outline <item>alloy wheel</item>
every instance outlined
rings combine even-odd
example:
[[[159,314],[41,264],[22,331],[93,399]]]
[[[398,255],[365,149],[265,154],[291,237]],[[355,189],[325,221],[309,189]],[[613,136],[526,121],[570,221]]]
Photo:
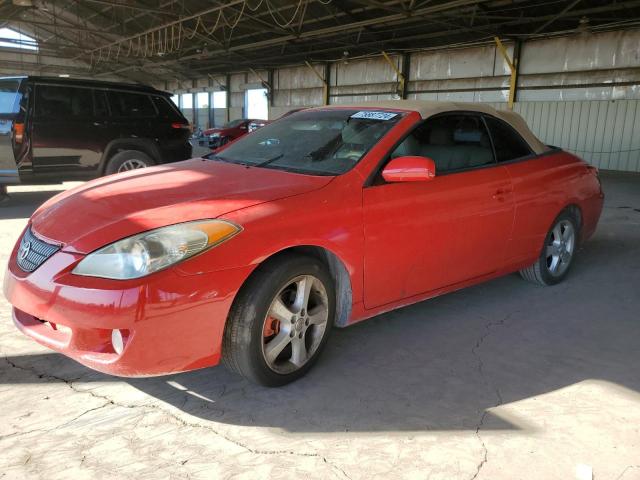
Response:
[[[319,279],[311,275],[305,275],[294,278],[282,287],[271,303],[263,324],[262,355],[269,368],[279,374],[286,374],[297,370],[307,363],[317,351],[321,343],[328,325],[329,308],[326,288]]]
[[[565,272],[569,266],[573,256],[576,242],[575,228],[569,220],[561,220],[555,225],[550,234],[548,243],[546,247],[546,260],[547,268],[550,274],[555,277],[561,276]]]
[[[136,169],[145,168],[147,167],[147,165],[144,161],[136,159],[129,159],[131,160],[127,160],[118,168],[117,172],[119,173]]]

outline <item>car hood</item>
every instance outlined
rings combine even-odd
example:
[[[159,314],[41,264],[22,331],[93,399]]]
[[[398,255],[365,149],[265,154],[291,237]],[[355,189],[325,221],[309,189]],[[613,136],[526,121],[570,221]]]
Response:
[[[31,226],[36,234],[52,242],[61,243],[66,251],[87,253],[119,239],[158,227],[193,220],[218,217],[232,211],[290,196],[298,195],[321,188],[330,182],[333,177],[303,175],[271,169],[251,167],[202,159],[194,159],[174,164],[126,172],[91,181],[53,197],[36,211],[31,218]]]

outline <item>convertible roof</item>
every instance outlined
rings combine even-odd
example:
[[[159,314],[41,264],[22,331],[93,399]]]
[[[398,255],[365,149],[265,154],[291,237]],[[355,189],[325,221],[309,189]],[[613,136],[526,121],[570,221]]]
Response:
[[[501,119],[513,127],[525,140],[536,154],[540,154],[551,149],[540,141],[531,131],[523,118],[518,114],[512,111],[501,110],[497,110],[487,105],[479,103],[409,100],[388,100],[386,101],[380,101],[366,102],[351,104],[338,104],[319,108],[351,108],[355,109],[362,108],[378,108],[386,110],[401,110],[414,111],[420,114],[423,120],[436,114],[447,112],[478,112],[487,114]]]

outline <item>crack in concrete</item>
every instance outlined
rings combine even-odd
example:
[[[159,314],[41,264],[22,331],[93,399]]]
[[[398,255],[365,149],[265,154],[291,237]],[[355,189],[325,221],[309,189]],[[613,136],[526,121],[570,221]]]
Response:
[[[0,441],[4,440],[8,438],[23,436],[28,435],[34,433],[38,433],[45,434],[65,427],[71,424],[80,418],[88,413],[101,409],[113,404],[113,402],[108,402],[104,404],[84,411],[72,419],[50,428],[41,428],[29,430],[28,431],[16,432],[6,435],[0,436]]]
[[[624,476],[628,470],[635,469],[637,468],[640,469],[640,464],[636,465],[630,465],[626,466],[619,476],[615,478],[617,479],[615,480],[621,480]]]
[[[518,311],[513,311],[497,322],[490,321],[485,324],[485,333],[479,337],[474,346],[472,347],[471,352],[477,360],[477,369],[485,384],[494,391],[497,401],[493,408],[497,407],[503,404],[503,398],[499,388],[490,381],[485,374],[484,369],[484,363],[478,351],[485,340],[492,332],[492,327],[497,327],[502,326]],[[481,460],[477,465],[475,474],[470,479],[475,480],[479,475],[482,469],[488,460],[488,450],[480,432],[484,424],[485,419],[489,412],[485,410],[482,415],[479,422],[476,427],[475,434],[481,444],[483,455]]]
[[[11,361],[8,357],[4,356],[5,361],[13,368],[28,372],[39,377],[62,382],[75,392],[83,394],[88,394],[95,398],[103,399],[107,402],[102,405],[89,409],[81,413],[72,419],[67,421],[60,425],[47,429],[36,429],[24,432],[17,432],[4,436],[0,436],[0,440],[10,437],[26,435],[37,432],[44,433],[48,433],[57,429],[68,425],[85,415],[89,413],[112,405],[124,408],[137,409],[147,409],[157,411],[173,419],[183,426],[188,427],[205,429],[209,431],[249,453],[257,455],[286,455],[318,458],[333,469],[341,474],[343,478],[350,479],[344,470],[330,461],[324,456],[318,453],[312,452],[296,452],[292,450],[269,450],[255,449],[220,432],[208,425],[204,425],[199,423],[189,422],[177,415],[164,409],[160,405],[152,404],[146,404],[132,405],[116,401],[105,395],[98,394],[90,390],[85,390],[77,388],[73,383],[80,377],[70,380],[57,376],[45,373],[41,373],[32,368],[19,365]]]

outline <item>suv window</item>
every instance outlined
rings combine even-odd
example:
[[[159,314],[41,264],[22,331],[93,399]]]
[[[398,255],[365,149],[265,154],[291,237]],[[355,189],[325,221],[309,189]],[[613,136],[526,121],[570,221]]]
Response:
[[[105,92],[101,90],[93,90],[94,97],[94,101],[95,113],[97,117],[109,117],[109,112]]]
[[[129,92],[109,91],[108,96],[112,114],[113,116],[134,118],[155,117],[157,113],[148,95]]]
[[[493,142],[498,163],[511,160],[530,155],[533,153],[529,146],[513,128],[501,121],[492,117],[485,117]]]
[[[36,94],[35,109],[37,117],[89,117],[93,116],[93,107],[92,90],[84,88],[67,87],[47,85],[37,85],[36,90]]]
[[[480,115],[468,115],[446,114],[425,121],[410,134],[391,154],[391,158],[411,155],[428,157],[434,160],[437,173],[452,172],[494,163],[494,157],[488,133]]]
[[[162,96],[154,95],[152,98],[161,118],[166,119],[172,121],[183,121],[182,116],[177,108],[170,99]]]

